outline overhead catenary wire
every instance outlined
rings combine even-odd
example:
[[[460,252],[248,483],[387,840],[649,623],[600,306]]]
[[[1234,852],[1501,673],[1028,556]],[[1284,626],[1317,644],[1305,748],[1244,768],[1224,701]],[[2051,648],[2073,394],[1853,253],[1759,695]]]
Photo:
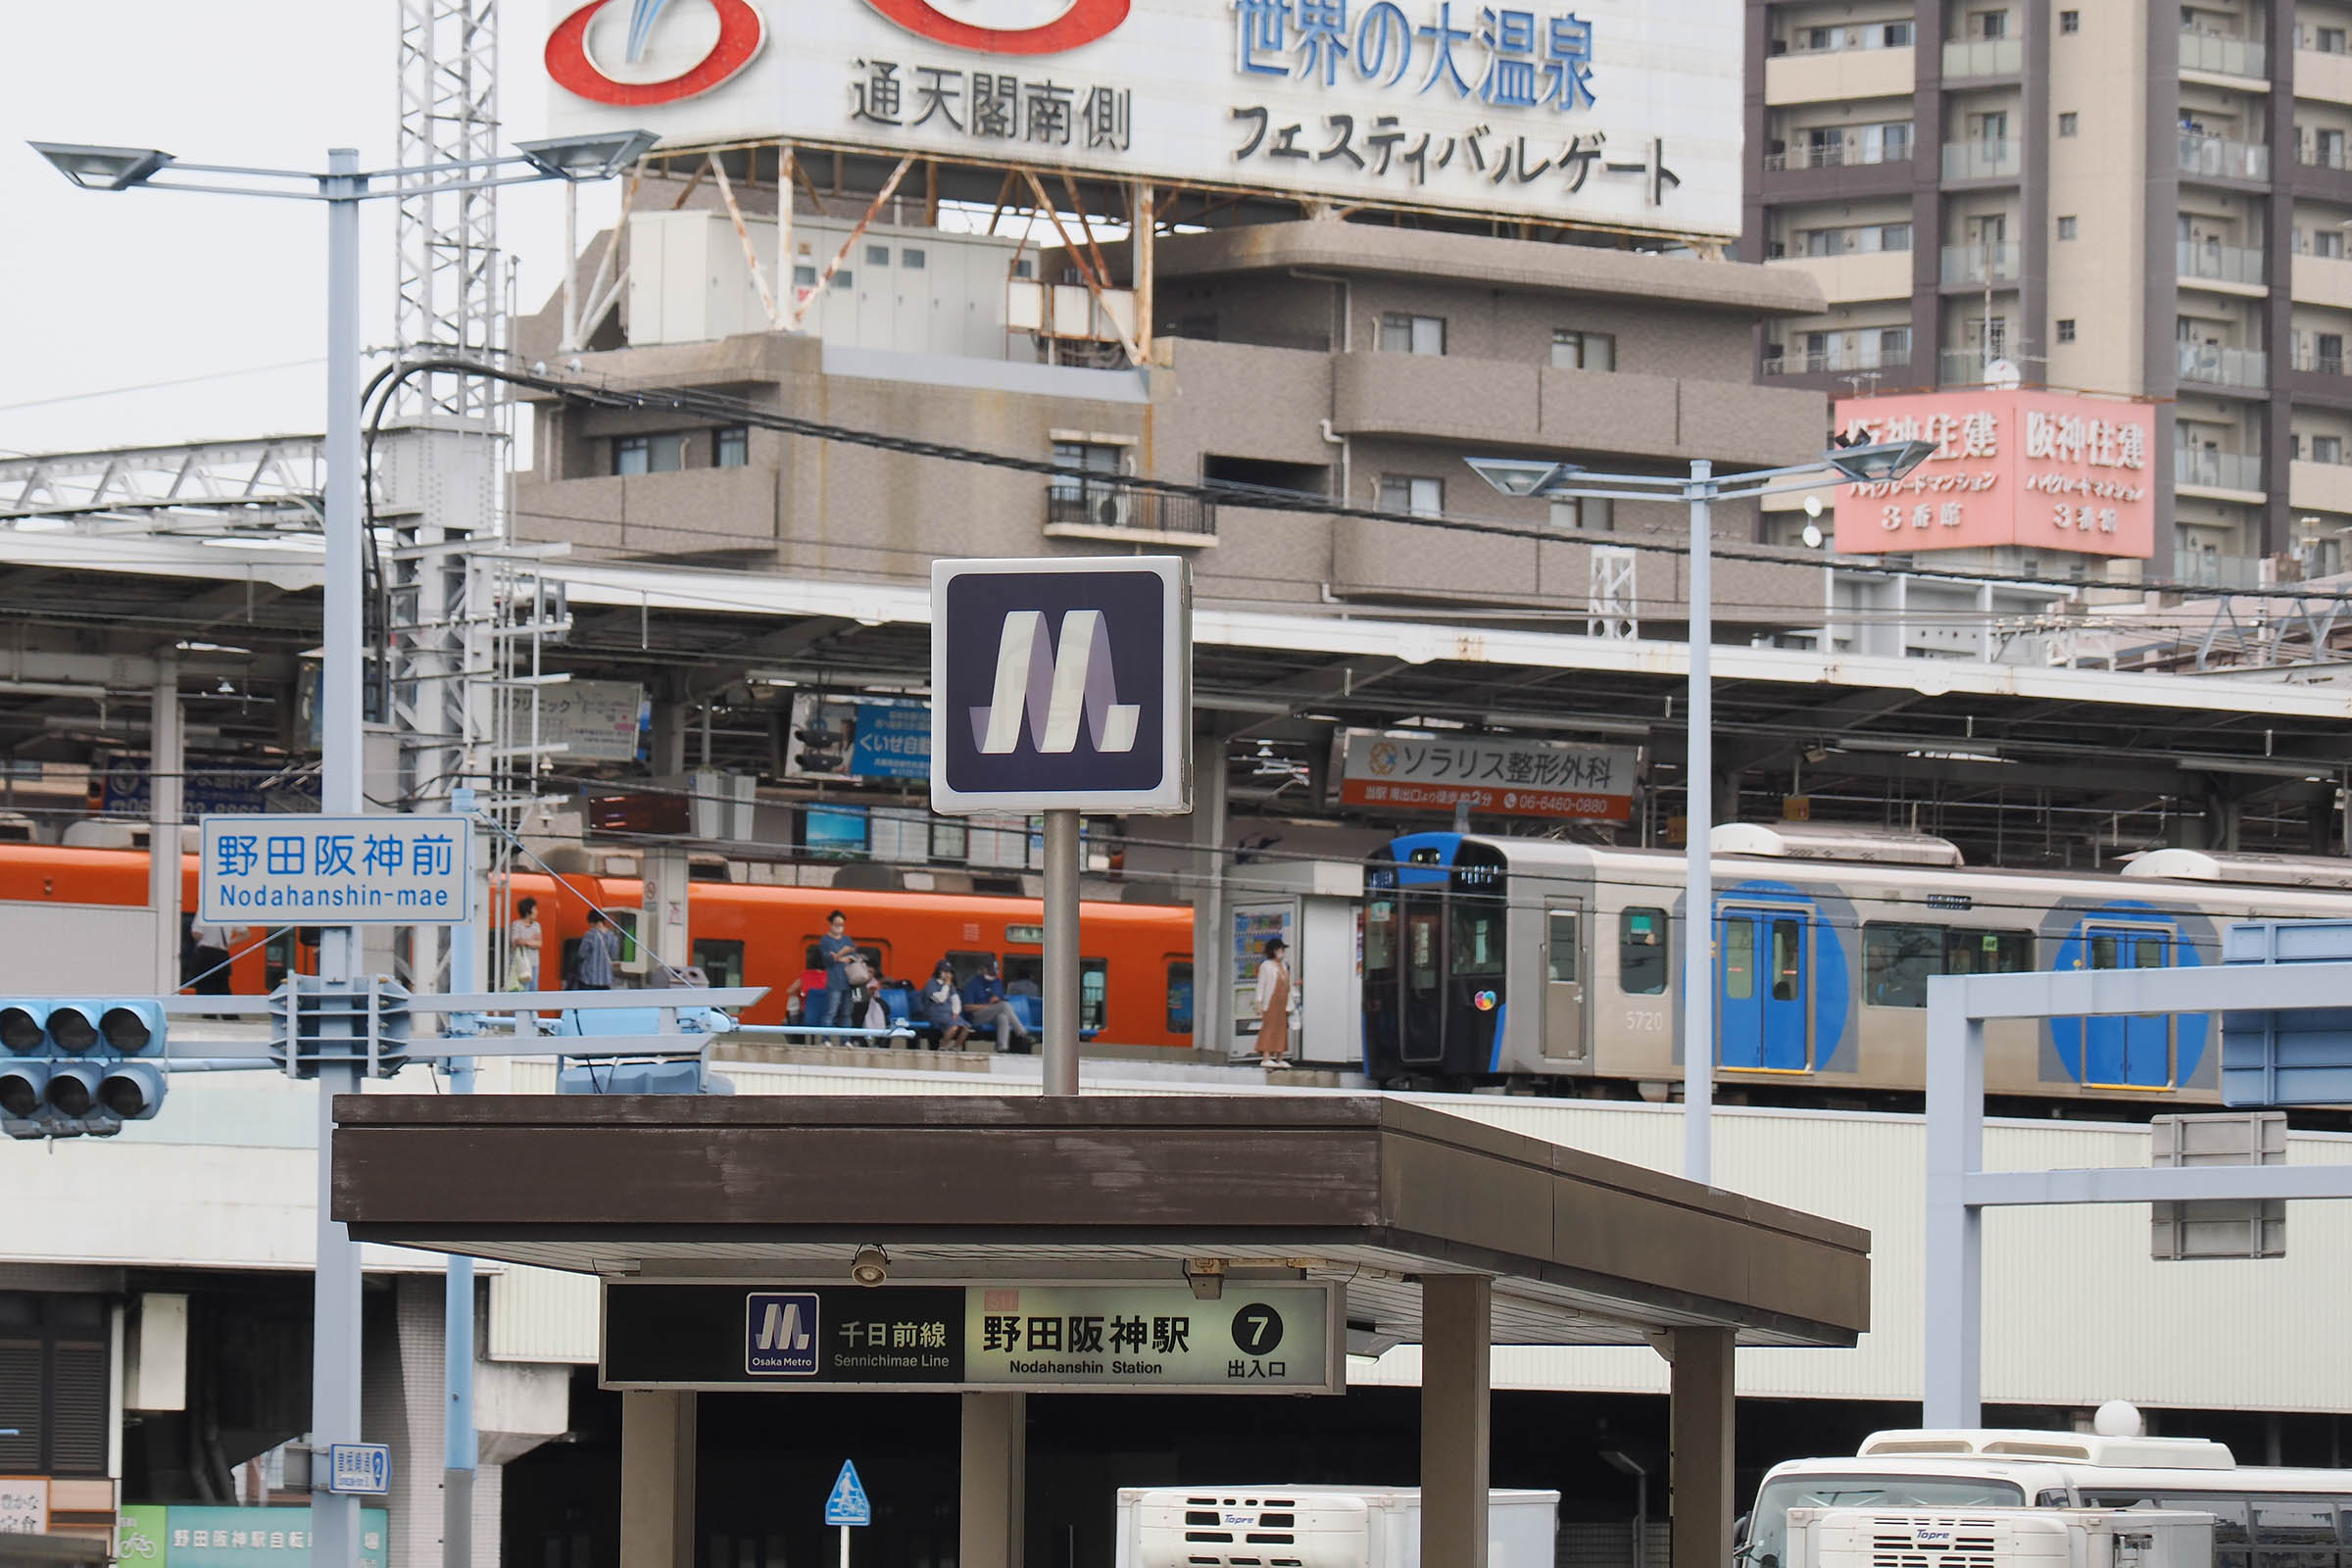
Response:
[[[593,407],[676,414],[834,443],[1102,486],[1107,478],[1124,490],[1250,510],[1375,521],[1542,543],[1565,543],[1571,536],[1555,531],[1443,514],[1408,514],[1356,504],[1347,499],[1225,482],[1203,483],[1130,475],[1112,476],[1067,464],[851,426],[786,414],[745,399],[689,388],[620,389],[462,358],[430,358],[397,363],[379,371],[363,396],[376,401],[367,426],[372,443],[396,386],[415,374],[472,373]],[[2122,583],[1854,562],[1841,559],[1834,563],[1839,571],[1969,583],[2180,594],[2189,597],[2268,597],[2352,603],[2352,591],[2236,590],[2162,579]],[[1711,552],[1717,559],[1807,567],[1827,561],[1717,541]],[[1608,536],[1607,544],[1679,558],[1689,547],[1665,535],[1652,538],[1630,532]],[[1664,486],[1656,496],[1626,499],[1680,504],[1680,491]],[[1717,487],[1738,485],[1743,474],[1732,470],[1714,476]]]

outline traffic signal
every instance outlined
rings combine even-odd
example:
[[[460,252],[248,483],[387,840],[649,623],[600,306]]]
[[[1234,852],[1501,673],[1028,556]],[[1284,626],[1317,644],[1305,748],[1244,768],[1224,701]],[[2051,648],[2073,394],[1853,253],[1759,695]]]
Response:
[[[0,999],[0,1126],[17,1139],[114,1134],[123,1121],[152,1118],[166,1098],[165,1054],[167,1028],[162,1004],[150,998],[74,999]]]
[[[320,1059],[330,1053],[338,1059],[366,1060],[370,1028],[375,1038],[375,1075],[389,1078],[406,1065],[413,1025],[407,989],[381,977],[329,986],[316,975],[296,975],[271,998],[272,1054],[279,1066],[298,1078],[316,1078]]]

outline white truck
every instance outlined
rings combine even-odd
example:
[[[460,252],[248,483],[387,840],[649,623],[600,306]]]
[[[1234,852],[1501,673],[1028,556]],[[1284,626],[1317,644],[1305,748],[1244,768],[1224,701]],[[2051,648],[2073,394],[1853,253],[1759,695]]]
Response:
[[[2212,1568],[2215,1520],[2212,1514],[2173,1509],[2129,1508],[1918,1508],[1798,1507],[1788,1510],[1788,1563],[1790,1568]]]
[[[1421,1496],[1417,1488],[1364,1488],[1325,1485],[1120,1488],[1116,1568],[1420,1568]],[[1549,1568],[1554,1560],[1558,1492],[1496,1489],[1490,1493],[1489,1568]]]

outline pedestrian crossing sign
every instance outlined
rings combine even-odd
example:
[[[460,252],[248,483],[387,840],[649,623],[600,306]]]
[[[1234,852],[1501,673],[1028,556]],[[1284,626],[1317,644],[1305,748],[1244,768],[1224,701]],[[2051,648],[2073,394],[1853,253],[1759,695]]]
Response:
[[[827,1526],[870,1526],[872,1517],[871,1506],[853,1462],[846,1459],[825,1504],[824,1521]]]

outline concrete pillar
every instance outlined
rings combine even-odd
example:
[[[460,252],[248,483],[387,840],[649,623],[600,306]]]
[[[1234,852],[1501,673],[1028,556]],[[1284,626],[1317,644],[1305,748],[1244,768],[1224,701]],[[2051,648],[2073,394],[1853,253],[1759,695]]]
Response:
[[[641,851],[642,888],[638,936],[648,976],[666,973],[663,964],[682,970],[691,960],[691,945],[688,921],[689,866],[686,850],[649,847]]]
[[[631,1568],[695,1568],[697,1395],[689,1391],[623,1392],[620,1493],[620,1560]]]
[[[181,846],[184,748],[176,660],[168,653],[159,656],[150,736],[150,905],[155,916],[153,966],[155,990],[161,997],[177,993],[180,983],[180,922],[183,887]]]
[[[1224,736],[1213,728],[1195,732],[1194,803],[1190,819],[1196,854],[1194,860],[1194,956],[1193,1040],[1196,1051],[1221,1062],[1231,1051],[1231,978],[1228,969],[1230,936],[1223,913],[1228,802]]]
[[[1488,1558],[1491,1418],[1491,1281],[1485,1276],[1428,1275],[1421,1283],[1424,1327],[1421,1420],[1421,1562],[1486,1568]]]
[[[1021,1568],[1025,1560],[1025,1496],[1026,1395],[1020,1394],[965,1394],[960,1396],[959,1568]]]
[[[1679,1329],[1672,1332],[1671,1411],[1672,1560],[1678,1564],[1703,1565],[1729,1563],[1732,1544],[1734,1467],[1734,1334],[1726,1329]]]

